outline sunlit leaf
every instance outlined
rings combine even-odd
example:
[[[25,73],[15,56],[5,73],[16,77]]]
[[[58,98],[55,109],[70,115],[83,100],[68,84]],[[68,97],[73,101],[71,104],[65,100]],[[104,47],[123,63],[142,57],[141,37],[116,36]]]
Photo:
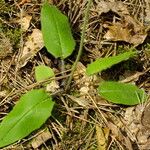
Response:
[[[53,70],[49,67],[42,65],[35,67],[35,77],[37,81],[41,81],[47,79],[51,77],[54,77],[55,76]]]
[[[101,97],[102,97],[111,102],[119,104],[129,105],[133,105],[141,103],[145,101],[146,99],[146,93],[142,90],[137,87],[137,86],[130,84],[121,83],[117,82],[105,81],[107,82],[102,82],[99,86],[98,91]]]
[[[37,129],[51,116],[51,112],[53,108],[54,103],[52,100],[52,99],[44,90],[40,89],[41,90],[33,90],[24,95],[20,98],[20,100],[9,114],[5,117],[4,118],[0,124],[0,148],[6,146],[15,142],[25,137],[30,134],[30,133],[36,129]]]
[[[121,62],[122,61],[129,59],[129,58],[134,56],[136,53],[135,51],[128,51],[130,52],[126,52],[122,54],[119,54],[119,55],[106,58],[102,58],[98,59],[94,62],[93,62],[87,66],[87,67],[86,71],[88,75],[93,75],[91,74],[97,73],[109,68],[114,65]]]
[[[72,35],[69,23],[68,18],[58,10],[55,6],[51,5],[50,5],[46,2],[44,4],[42,8],[41,15],[41,21],[43,37],[45,45],[49,53],[50,53],[56,58],[60,57],[61,58],[63,59],[69,56],[73,51],[75,46],[75,42]]]

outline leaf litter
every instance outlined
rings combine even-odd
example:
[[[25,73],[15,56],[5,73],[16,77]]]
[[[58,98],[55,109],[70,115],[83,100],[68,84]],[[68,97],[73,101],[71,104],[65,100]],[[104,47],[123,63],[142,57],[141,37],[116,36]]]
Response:
[[[42,34],[40,30],[38,29],[33,29],[33,30],[32,34],[27,37],[27,41],[25,43],[22,51],[21,54],[19,62],[19,68],[23,67],[27,64],[29,60],[33,58],[37,53],[38,52],[44,47],[44,44]]]
[[[30,25],[30,24],[32,17],[33,16],[27,15],[22,18],[18,20],[20,21],[18,21],[20,24],[23,32],[27,31]]]
[[[100,9],[99,13],[100,15],[103,13],[107,13],[111,11],[119,15],[120,18],[118,20],[114,18],[113,22],[106,22],[103,26],[108,29],[108,30],[104,36],[103,38],[109,41],[124,41],[134,45],[135,46],[139,46],[137,45],[142,44],[147,36],[146,28],[137,20],[132,17],[129,12],[126,6],[121,2],[109,2],[101,1],[98,6],[98,9]]]
[[[53,149],[96,149],[98,144],[106,140],[107,143],[104,147],[104,149],[148,149],[150,141],[149,138],[149,129],[147,128],[148,124],[149,106],[142,105],[144,104],[126,108],[109,103],[100,97],[96,95],[95,87],[99,81],[103,80],[103,72],[91,78],[86,75],[85,70],[87,63],[101,57],[116,55],[117,51],[118,41],[124,41],[136,47],[140,46],[144,42],[148,35],[147,26],[149,23],[149,2],[146,0],[145,11],[144,24],[136,16],[134,10],[142,7],[137,0],[135,5],[133,1],[114,2],[113,0],[105,1],[95,0],[90,12],[89,24],[86,31],[85,48],[81,61],[78,65],[75,73],[73,83],[71,86],[71,94],[63,95],[64,100],[56,98],[58,102],[59,108],[56,108],[56,113],[54,118],[48,120],[47,126],[52,137],[50,135],[47,143],[46,138],[38,143],[36,147],[39,149],[45,149],[45,144],[50,150],[53,146]],[[0,106],[4,108],[0,110],[1,119],[6,114],[17,100],[21,93],[22,93],[27,89],[34,87],[34,67],[40,64],[47,65],[59,71],[58,66],[58,62],[52,57],[42,52],[43,44],[40,28],[37,22],[39,16],[37,15],[40,11],[39,6],[35,1],[28,1],[21,1],[20,7],[23,8],[25,7],[26,11],[34,12],[29,15],[33,16],[30,25],[31,25],[30,32],[27,28],[29,25],[28,19],[26,23],[26,29],[25,34],[29,36],[23,36],[24,43],[23,50],[20,56],[18,54],[15,56],[21,58],[19,62],[20,70],[15,73],[15,62],[10,67],[0,66],[0,76],[1,86],[0,90],[9,93],[1,96],[0,99],[4,100],[4,105]],[[73,32],[79,41],[78,37],[81,30],[83,19],[83,11],[85,8],[85,1],[79,0],[65,1],[53,1],[53,4],[59,7],[69,18],[73,27]],[[120,67],[117,73],[112,72],[111,76],[123,76],[124,78],[123,82],[131,82],[149,91],[150,87],[149,79],[149,71],[147,71],[149,63],[149,57],[142,48],[138,49],[143,52],[144,57],[136,59],[140,64],[143,58],[142,62],[147,64],[145,69],[130,70],[130,75],[125,75],[128,71],[118,74]],[[98,136],[103,133],[96,132],[96,125],[101,128],[104,134],[103,139],[99,139]],[[16,146],[26,148],[26,143],[31,143],[30,136],[25,143],[20,142]],[[9,37],[7,37],[10,44],[10,53],[5,55],[8,59],[12,53],[12,46],[9,40]],[[10,91],[14,89],[16,90],[20,89],[20,93],[18,92],[12,96]],[[5,63],[6,59],[2,56],[0,65]],[[61,85],[61,80],[58,80],[58,85]],[[130,9],[133,5],[136,9]],[[110,132],[104,132],[106,128]],[[110,12],[115,15],[110,16]],[[6,80],[1,80],[3,76]],[[27,5],[30,3],[35,5]],[[71,61],[74,60],[70,56]],[[6,91],[6,87],[10,89]],[[15,49],[16,53],[19,50]],[[37,138],[34,136],[33,140]],[[48,59],[52,60],[47,62]],[[52,93],[57,90],[51,91]],[[27,64],[32,64],[31,66]]]

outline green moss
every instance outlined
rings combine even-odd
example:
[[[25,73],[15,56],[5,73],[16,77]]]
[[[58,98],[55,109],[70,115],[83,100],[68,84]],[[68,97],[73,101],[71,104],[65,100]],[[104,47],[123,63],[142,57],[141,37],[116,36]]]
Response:
[[[150,44],[148,42],[144,48],[144,52],[148,60],[150,57]]]
[[[21,29],[17,28],[15,29],[8,29],[2,32],[4,32],[7,38],[8,36],[10,40],[10,41],[14,48],[18,48],[21,35]]]
[[[2,19],[6,18],[7,20],[8,14],[10,14],[13,10],[14,12],[14,7],[10,7],[12,6],[7,4],[7,2],[6,4],[4,0],[0,0],[0,17],[4,18]]]
[[[17,8],[11,6],[10,4],[5,2],[4,0],[0,0],[0,19],[1,17],[0,22],[0,32],[3,32],[4,33],[6,37],[10,39],[10,42],[13,47],[14,51],[16,47],[17,48],[18,48],[21,35],[21,30],[19,25],[15,26],[17,25],[13,24],[12,23],[12,27],[6,23],[9,22],[11,19],[12,21],[13,15],[14,14],[18,11],[14,10]]]
[[[70,149],[74,150],[79,149],[80,146],[80,149],[85,149],[85,147],[87,148],[90,150],[92,150],[96,149],[96,145],[91,147],[89,144],[88,147],[87,147],[86,143],[87,144],[85,140],[85,138],[89,133],[93,127],[92,125],[87,123],[87,124],[84,128],[83,123],[81,120],[77,120],[73,122],[73,130],[68,130],[68,131],[64,133],[62,141],[62,148],[65,149]],[[95,139],[95,137],[93,136],[91,140],[94,141]],[[96,134],[92,134],[94,135]]]
[[[131,51],[137,51],[135,50],[137,49],[132,47],[119,45],[117,49],[117,53],[120,54],[124,53],[125,52],[133,50]]]
[[[9,40],[13,48],[14,51],[16,48],[19,48],[21,34],[21,30],[18,26],[18,28],[11,28],[9,27],[5,24],[0,23],[0,32],[2,32],[5,36],[5,37],[9,38]]]

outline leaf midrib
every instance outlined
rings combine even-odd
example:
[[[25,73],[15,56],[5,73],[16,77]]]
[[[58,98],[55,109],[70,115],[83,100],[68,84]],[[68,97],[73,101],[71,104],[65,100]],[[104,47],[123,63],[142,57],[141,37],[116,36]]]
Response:
[[[57,33],[59,41],[58,41],[61,48],[61,56],[61,58],[63,53],[62,52],[63,51],[61,42],[62,40],[61,41],[61,36],[59,32],[58,26],[57,19],[56,20],[53,13],[54,13],[52,10],[52,16],[54,20],[54,22],[56,26]],[[54,9],[56,9],[55,7]]]
[[[11,129],[10,130],[8,130],[8,132],[1,138],[2,142],[6,136],[7,138],[7,135],[11,132],[9,131],[14,130],[13,129],[26,115],[33,109],[35,108],[33,107],[35,107],[41,103],[40,101],[39,103],[38,103],[32,107],[21,116],[20,119],[18,119],[16,124],[12,125]],[[48,98],[49,97],[45,98],[42,102],[42,103],[46,101]],[[10,142],[10,144],[11,144],[11,143]]]

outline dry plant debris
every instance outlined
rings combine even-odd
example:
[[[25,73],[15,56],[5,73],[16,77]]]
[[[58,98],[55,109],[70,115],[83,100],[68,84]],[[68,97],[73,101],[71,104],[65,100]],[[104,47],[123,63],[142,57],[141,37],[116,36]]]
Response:
[[[139,44],[143,43],[146,37],[147,37],[146,28],[137,20],[132,17],[129,12],[126,6],[121,2],[108,2],[102,1],[97,5],[99,12],[100,16],[103,13],[107,13],[111,11],[114,13],[115,13],[119,16],[118,17],[114,17],[112,23],[109,22],[103,25],[104,27],[108,29],[108,30],[104,36],[104,39],[111,41],[124,41],[133,44],[134,46],[138,46]]]
[[[149,117],[149,103],[148,106],[142,105],[142,104],[135,107],[131,107],[126,109],[125,115],[124,120],[125,118],[124,122],[126,126],[126,130],[129,137],[130,136],[132,140],[136,142],[139,146],[140,149],[148,149],[149,147],[149,140],[150,142],[149,135],[150,135],[149,122],[148,115]]]
[[[98,146],[98,150],[106,150],[108,140],[109,134],[109,129],[107,128],[102,129],[102,127],[99,127],[97,124],[96,128],[97,140]]]
[[[22,50],[19,62],[19,68],[20,68],[26,65],[29,60],[35,56],[37,52],[41,50],[44,46],[44,44],[41,31],[38,29],[33,29],[33,31],[31,35],[30,34],[28,38],[27,36],[27,40],[24,47],[23,46],[23,50]]]
[[[48,130],[49,129],[44,129],[44,131],[43,131],[37,136],[32,140],[31,144],[33,148],[33,149],[37,149],[39,147],[45,142],[49,139],[53,137],[52,136]]]
[[[104,79],[117,79],[122,82],[129,82],[135,84],[144,89],[148,93],[150,93],[150,62],[149,31],[148,27],[150,24],[150,1],[144,0],[142,4],[139,0],[130,1],[132,0],[102,0],[93,0],[93,4],[90,10],[90,17],[88,26],[86,32],[86,38],[84,41],[84,50],[83,55],[75,71],[70,91],[71,92],[54,95],[57,103],[57,105],[54,111],[54,116],[47,121],[45,125],[48,130],[43,132],[37,131],[25,139],[16,143],[16,146],[11,146],[7,149],[31,149],[78,150],[91,150],[95,149],[110,150],[139,150],[148,150],[150,143],[150,131],[149,126],[150,122],[149,115],[149,98],[146,103],[131,107],[125,107],[118,105],[110,104],[96,94],[97,83]],[[43,1],[25,0],[4,2],[4,0],[0,4],[1,13],[0,16],[0,27],[3,27],[0,31],[0,121],[7,114],[18,100],[20,95],[29,89],[41,86],[39,83],[35,83],[34,74],[34,67],[40,64],[47,65],[53,68],[57,74],[56,79],[47,86],[47,90],[53,93],[57,93],[58,89],[64,90],[60,82],[67,77],[61,75],[59,61],[46,53],[43,49],[44,45],[40,28],[40,7]],[[140,58],[135,58],[134,63],[126,62],[122,63],[121,65],[97,75],[90,77],[86,75],[85,71],[87,63],[101,57],[107,57],[120,53],[118,48],[121,44],[122,47],[121,52],[136,46],[140,53]],[[49,2],[55,5],[65,14],[69,17],[74,35],[78,46],[80,39],[80,33],[82,29],[83,17],[83,11],[85,10],[86,0],[50,0]],[[17,47],[11,43],[11,35],[6,29],[14,30],[18,28],[22,30],[21,37],[22,41],[19,41]],[[22,18],[18,17],[21,12],[20,9],[26,12]],[[74,61],[74,55],[69,58],[72,61]],[[70,61],[66,61],[66,65],[70,66]],[[12,9],[7,9],[8,4]],[[3,7],[6,10],[2,11]]]
[[[24,30],[24,32],[27,31],[30,25],[30,24],[32,17],[33,16],[27,15],[26,16],[20,19],[19,22],[21,26],[23,32]]]
[[[10,42],[10,39],[8,37],[7,38],[3,32],[0,32],[0,59],[1,59],[8,56],[12,54],[12,46]]]

